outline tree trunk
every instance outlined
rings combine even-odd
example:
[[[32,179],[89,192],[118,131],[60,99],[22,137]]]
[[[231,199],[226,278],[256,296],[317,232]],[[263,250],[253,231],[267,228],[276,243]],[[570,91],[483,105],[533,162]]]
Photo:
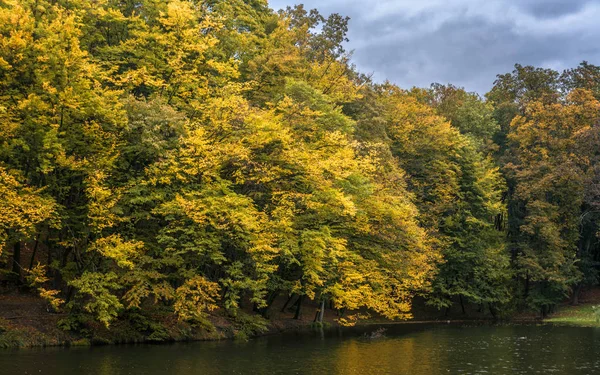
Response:
[[[323,314],[325,307],[325,301],[323,298],[320,303],[320,307],[318,308],[317,308],[313,322],[314,323],[322,323],[323,319]]]
[[[282,313],[284,313],[286,308],[287,308],[288,305],[292,300],[295,296],[295,295],[296,294],[292,293],[287,300],[283,306],[281,310]]]
[[[325,308],[325,299],[322,299],[321,302],[321,306],[319,310],[318,317],[318,323],[321,323],[322,325],[323,321]]]
[[[300,295],[297,302],[296,307],[295,315],[294,315],[293,319],[297,320],[300,318],[301,310],[301,306],[303,298],[303,295]]]
[[[68,286],[67,289],[67,291],[65,299],[65,303],[69,303],[73,297],[74,289],[72,286]]]
[[[30,261],[29,268],[27,269],[31,270],[32,269],[39,243],[39,241],[41,233],[38,233],[32,253],[31,259]]]
[[[465,315],[466,315],[466,312],[463,299],[461,294],[460,296],[459,294],[459,299],[462,311],[462,314]]]
[[[17,276],[17,283],[20,284],[21,280],[21,268],[20,264],[21,252],[21,244],[20,242],[16,242],[13,247],[13,255],[12,272],[16,274]]]
[[[54,260],[52,248],[50,242],[48,238],[48,236],[46,236],[45,243],[47,250],[47,262],[46,275],[51,281],[54,289],[58,289],[59,287],[58,281],[56,277],[55,276],[56,272],[55,271],[51,266]]]
[[[582,284],[581,283],[577,285],[574,290],[573,293],[571,301],[571,305],[578,305],[579,303],[579,296],[582,288]]]
[[[271,292],[268,297],[266,302],[266,306],[260,309],[260,313],[264,318],[268,318],[269,316],[269,310],[279,294],[279,290],[274,290],[276,291]]]

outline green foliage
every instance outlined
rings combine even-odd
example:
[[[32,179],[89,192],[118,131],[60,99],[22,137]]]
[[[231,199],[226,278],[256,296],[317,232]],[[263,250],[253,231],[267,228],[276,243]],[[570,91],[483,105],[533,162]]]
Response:
[[[60,319],[57,323],[57,327],[62,330],[65,331],[82,334],[86,336],[91,335],[90,325],[93,321],[93,317],[88,314],[78,313],[70,313],[67,317]]]
[[[0,333],[2,333],[8,330],[10,326],[9,322],[5,319],[4,318],[0,318]]]
[[[108,326],[113,319],[117,317],[123,306],[119,299],[113,292],[121,287],[117,280],[119,279],[115,273],[84,272],[79,278],[70,282],[70,285],[76,288],[83,302],[83,307],[85,311],[93,314],[99,321]]]
[[[264,333],[268,331],[268,321],[264,318],[258,315],[250,315],[245,313],[241,311],[237,311],[233,316],[234,336],[237,339],[242,340],[246,340],[256,335]]]
[[[494,106],[489,102],[485,102],[476,93],[468,93],[463,89],[450,85],[433,84],[431,88],[427,93],[427,103],[437,110],[436,112],[447,119],[456,128],[463,134],[467,136],[481,151],[490,152],[495,151],[497,147],[493,140],[500,129],[499,125],[494,117]]]
[[[152,342],[162,342],[172,339],[166,327],[161,323],[153,320],[151,317],[143,315],[142,313],[132,311],[124,317],[132,326],[135,330],[144,334],[145,336],[145,340]]]
[[[0,334],[0,348],[4,349],[15,348],[21,348],[43,346],[53,343],[51,338],[40,332],[34,329],[28,328],[14,328],[1,333]]]
[[[593,310],[595,319],[597,323],[600,323],[600,306],[593,306],[592,309]]]

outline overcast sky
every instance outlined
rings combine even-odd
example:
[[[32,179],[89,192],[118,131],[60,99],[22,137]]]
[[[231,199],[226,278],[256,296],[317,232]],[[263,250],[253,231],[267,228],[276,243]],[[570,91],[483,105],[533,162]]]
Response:
[[[373,73],[377,81],[388,79],[404,88],[415,86],[426,87],[432,82],[451,83],[482,94],[489,90],[497,74],[511,71],[515,63],[563,70],[585,60],[596,65],[600,64],[600,0],[318,0],[270,0],[271,8],[276,9],[303,2],[306,9],[317,8],[322,14],[339,13],[350,17],[348,50],[354,50],[353,60],[362,72]]]

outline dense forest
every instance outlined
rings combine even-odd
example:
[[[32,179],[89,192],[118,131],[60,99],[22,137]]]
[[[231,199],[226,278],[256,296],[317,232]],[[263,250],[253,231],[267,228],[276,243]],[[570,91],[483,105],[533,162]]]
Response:
[[[598,283],[600,199],[600,68],[586,62],[563,72],[515,64],[515,71],[497,76],[492,90],[483,97],[452,85],[433,84],[430,88],[403,89],[389,82],[378,83],[356,69],[345,46],[349,19],[337,14],[327,16],[300,6],[276,12],[263,0],[0,0],[0,277],[5,285],[43,297],[52,311],[90,317],[106,326],[132,312],[165,311],[181,320],[205,323],[214,309],[235,316],[245,310],[267,318],[276,299],[298,306],[306,302],[335,311],[341,324],[352,324],[369,314],[390,319],[409,319],[414,297],[441,310],[466,304],[478,305],[496,317],[528,310],[544,315],[567,298],[576,299],[581,289]]]

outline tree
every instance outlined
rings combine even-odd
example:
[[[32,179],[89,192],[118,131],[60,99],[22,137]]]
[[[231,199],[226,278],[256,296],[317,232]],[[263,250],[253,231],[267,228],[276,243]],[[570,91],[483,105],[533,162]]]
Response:
[[[497,217],[505,212],[501,199],[503,180],[493,162],[478,150],[480,144],[476,138],[463,135],[446,120],[429,107],[414,93],[406,93],[391,85],[385,85],[379,88],[383,119],[392,154],[407,175],[408,187],[415,196],[415,202],[420,212],[420,222],[428,232],[432,246],[439,248],[443,258],[432,286],[432,291],[427,297],[429,303],[440,308],[449,308],[458,298],[462,305],[465,300],[480,304],[489,303],[492,309],[510,300],[508,258],[505,251],[503,227],[498,224]],[[456,104],[444,103],[450,107]]]
[[[38,231],[41,224],[50,222],[55,212],[56,207],[54,201],[48,197],[42,195],[42,191],[33,189],[22,184],[4,168],[0,166],[0,194],[2,198],[0,201],[0,257],[8,244],[14,243],[12,267],[12,271],[18,275],[24,267],[21,265],[20,246],[20,242],[29,238]]]
[[[437,113],[448,120],[457,129],[472,140],[477,145],[480,150],[490,153],[496,151],[497,147],[493,140],[500,128],[494,117],[494,108],[491,103],[483,101],[479,95],[475,93],[469,93],[462,89],[451,85],[432,84],[431,88],[428,92],[428,104],[436,109]]]
[[[584,255],[583,262],[577,257],[589,252],[588,240],[580,238],[582,234],[590,235],[589,230],[584,228],[590,225],[587,216],[594,211],[586,200],[586,193],[597,180],[596,167],[590,162],[596,159],[599,105],[590,91],[576,89],[568,95],[564,104],[550,104],[542,102],[530,102],[524,116],[516,116],[511,125],[512,131],[508,137],[514,145],[515,163],[506,166],[517,183],[515,193],[525,208],[524,216],[517,243],[518,249],[517,266],[520,277],[525,280],[525,296],[531,305],[542,309],[543,315],[571,291],[571,287],[581,281],[582,273],[576,264],[586,262]],[[594,278],[594,274],[587,264],[588,277]]]

